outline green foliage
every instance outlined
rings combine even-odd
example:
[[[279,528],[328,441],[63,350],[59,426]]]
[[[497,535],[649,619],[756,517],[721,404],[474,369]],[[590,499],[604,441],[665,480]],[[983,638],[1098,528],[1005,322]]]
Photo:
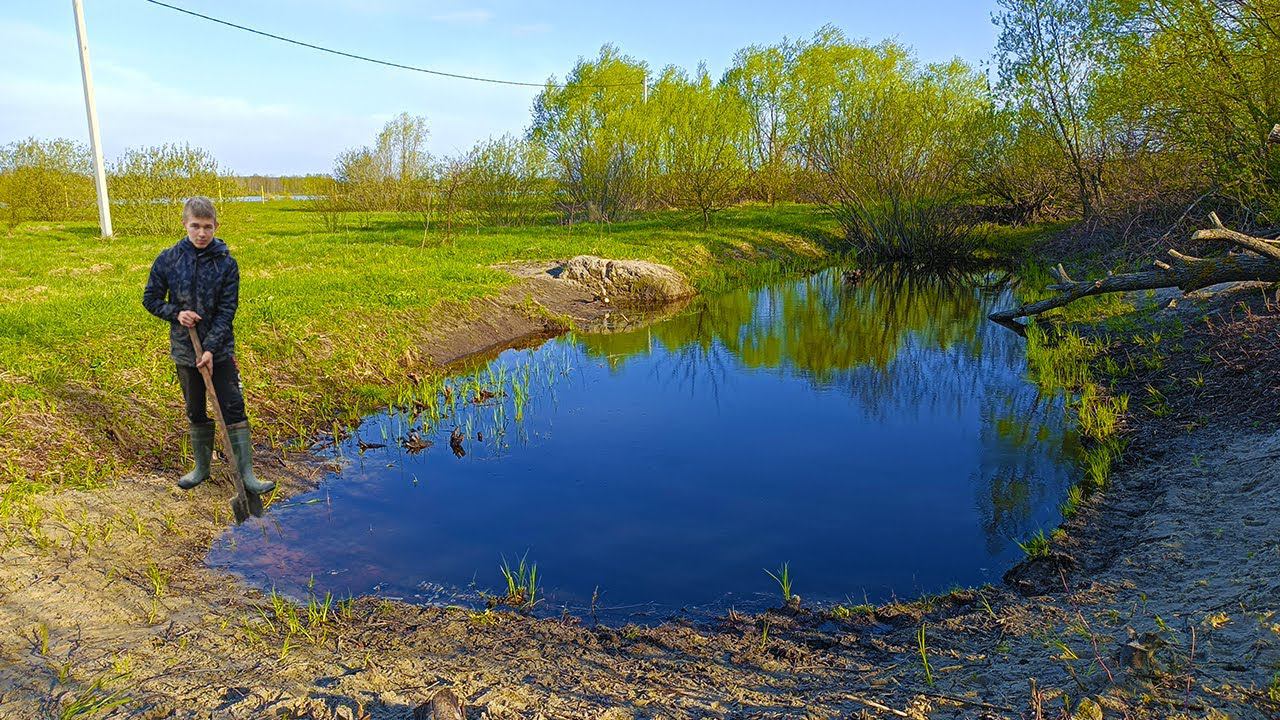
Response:
[[[845,229],[847,239],[858,251],[891,258],[939,259],[969,255],[972,249],[968,236],[973,220],[962,209],[968,171],[984,144],[980,135],[990,108],[982,77],[960,62],[920,67],[908,49],[889,42],[873,47],[850,43],[837,31],[829,30],[801,51],[797,63],[797,115],[802,128],[800,143],[806,162],[819,171],[819,197]]]
[[[462,168],[458,168],[459,188],[464,196],[463,205],[468,208],[479,224],[489,226],[515,226],[529,224],[538,218],[550,205],[547,178],[547,165],[545,149],[534,143],[506,135],[477,144],[465,157]],[[440,174],[443,186],[449,186],[452,178],[448,169]]]
[[[650,122],[644,107],[644,88],[648,72],[647,66],[605,45],[594,61],[580,60],[561,86],[549,83],[535,101],[530,137],[544,147],[560,185],[561,201],[570,219],[618,221],[635,209],[644,193],[644,169],[650,161],[647,126]]]
[[[71,720],[101,717],[116,709],[126,706],[132,702],[130,698],[118,691],[107,691],[104,686],[115,679],[104,676],[95,679],[83,690],[72,696],[69,702],[61,707],[57,716],[59,720]]]
[[[239,192],[239,185],[223,173],[215,158],[207,151],[187,145],[167,144],[158,146],[129,149],[110,167],[108,186],[112,207],[113,224],[118,232],[134,235],[151,234],[167,234],[181,236],[181,207],[186,198],[196,195],[206,195],[217,201]]]
[[[708,227],[711,213],[737,203],[741,199],[747,176],[747,167],[743,151],[747,144],[749,117],[742,101],[729,87],[713,85],[705,69],[701,68],[697,77],[690,81],[683,73],[672,68],[666,71],[651,93],[650,110],[659,122],[654,136],[653,166],[656,171],[657,196],[673,207],[696,210],[701,214],[703,230]]]
[[[927,685],[932,686],[934,682],[933,679],[931,665],[928,658],[925,625],[923,622],[919,627],[917,633],[917,638],[918,652],[920,656]]]
[[[425,147],[429,133],[425,118],[402,113],[385,124],[372,145],[348,150],[338,155],[333,174],[336,185],[327,193],[320,193],[322,206],[343,210],[368,211],[390,210],[397,211],[413,211],[422,206],[429,192],[432,164]]]
[[[39,140],[34,137],[0,147],[0,208],[10,229],[25,220],[71,220],[91,217],[95,206],[95,194],[92,177],[92,160],[89,149],[82,144],[66,139]]]
[[[980,196],[996,205],[987,215],[987,219],[1017,225],[1025,225],[1055,213],[1055,196],[1064,195],[1062,181],[1065,176],[1062,154],[1047,128],[1025,107],[1010,107],[991,112],[985,120],[989,127],[981,133],[987,142],[980,148],[970,169],[970,184]]]
[[[1090,112],[1090,99],[1105,71],[1103,53],[1107,14],[1095,11],[1095,0],[1001,0],[994,20],[1000,32],[995,50],[1000,89],[1007,102],[1038,124],[1041,130],[1051,136],[1070,167],[1081,214],[1088,218],[1100,203],[1103,163],[1107,139],[1103,123]]]
[[[738,96],[748,117],[748,138],[744,149],[750,174],[748,190],[752,197],[772,204],[780,199],[793,196],[792,179],[795,169],[789,154],[797,139],[797,127],[790,110],[795,98],[793,83],[796,68],[795,63],[800,46],[796,43],[785,41],[773,46],[754,45],[739,51],[722,82]]]
[[[1125,444],[1120,434],[1122,424],[1129,411],[1129,396],[1113,396],[1092,380],[1091,365],[1106,348],[1102,343],[1089,340],[1072,331],[1047,332],[1039,321],[1027,327],[1027,346],[1028,362],[1035,380],[1045,393],[1064,392],[1074,396],[1072,403],[1077,415],[1080,433],[1088,441],[1081,460],[1085,472],[1081,490],[1091,492],[1106,488],[1112,467],[1123,455]]]
[[[1121,226],[1126,234],[1146,220],[1152,231],[1164,233],[1202,203],[1235,206],[1246,222],[1274,224],[1280,205],[1280,156],[1267,150],[1264,139],[1279,113],[1273,99],[1280,95],[1280,80],[1273,63],[1280,50],[1274,3],[1268,0],[1222,3],[1211,0],[1138,0],[1116,3],[1099,0],[1001,0],[995,19],[1000,32],[995,54],[1001,95],[1017,126],[1025,120],[1057,146],[1057,163],[1039,152],[1010,156],[1012,176],[1030,181],[1040,170],[1060,166],[1082,216]]]
[[[1280,120],[1280,73],[1276,72],[1275,58],[1280,55],[1280,26],[1274,0],[1243,0],[1226,4],[1209,0],[1139,0],[1115,5],[1113,31],[1106,40],[1116,59],[1114,73],[1101,89],[1098,102],[1120,117],[1119,126],[1148,138],[1146,144],[1180,160],[1168,173],[1191,173],[1202,188],[1211,185],[1248,215],[1262,215],[1264,223],[1275,224],[1280,212],[1280,155],[1268,151],[1264,143],[1272,124]]]

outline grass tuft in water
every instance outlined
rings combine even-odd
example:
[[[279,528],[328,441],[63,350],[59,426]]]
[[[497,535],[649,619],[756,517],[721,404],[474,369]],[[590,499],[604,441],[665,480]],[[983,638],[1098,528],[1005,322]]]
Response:
[[[1050,553],[1051,546],[1049,538],[1045,534],[1043,528],[1034,535],[1025,541],[1017,543],[1029,559],[1033,559],[1047,557]]]
[[[521,557],[518,564],[513,568],[503,555],[500,569],[507,586],[507,594],[500,602],[528,611],[532,609],[538,601],[538,571],[537,564],[527,562],[527,553]]]
[[[776,574],[766,569],[763,571],[776,581],[780,588],[784,602],[790,605],[793,601],[794,595],[792,591],[792,577],[789,571],[789,563],[785,562],[778,568]]]

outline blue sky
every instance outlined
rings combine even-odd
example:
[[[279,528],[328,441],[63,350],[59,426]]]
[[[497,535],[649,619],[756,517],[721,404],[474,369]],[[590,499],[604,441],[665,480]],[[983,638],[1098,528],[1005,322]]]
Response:
[[[402,111],[428,117],[433,154],[453,153],[491,135],[524,130],[537,89],[489,85],[428,76],[335,57],[213,24],[138,0],[84,0],[104,150],[109,160],[127,147],[184,141],[211,150],[223,165],[238,173],[327,173],[339,151],[369,142],[388,118]],[[913,47],[924,62],[960,57],[978,65],[989,57],[996,35],[990,20],[995,1],[897,0],[893,2],[669,0],[643,2],[571,2],[356,0],[168,0],[171,4],[315,44],[440,70],[531,82],[564,75],[580,56],[594,56],[605,42],[657,69],[672,64],[692,69],[701,61],[718,77],[740,47],[808,36],[824,24],[835,24],[853,38],[877,41],[890,37]],[[70,0],[28,0],[0,5],[0,144],[28,136],[88,139]]]

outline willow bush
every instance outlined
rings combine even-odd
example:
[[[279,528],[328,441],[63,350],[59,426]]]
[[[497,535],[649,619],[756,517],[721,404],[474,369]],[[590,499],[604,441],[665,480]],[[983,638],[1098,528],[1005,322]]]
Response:
[[[226,174],[208,151],[185,144],[165,144],[156,146],[128,149],[109,167],[108,184],[114,226],[117,231],[129,234],[149,234],[180,233],[181,208],[186,199],[195,195],[205,195],[217,201],[238,195],[243,189]],[[230,203],[220,203],[219,208],[221,215],[230,210]]]
[[[92,174],[92,159],[88,146],[66,139],[41,140],[34,137],[0,147],[0,199],[6,223],[12,229],[25,220],[47,221],[85,219],[93,216],[96,200]]]
[[[819,198],[840,222],[851,245],[861,253],[887,258],[939,259],[970,254],[973,217],[965,208],[971,197],[967,174],[983,146],[982,134],[990,108],[982,78],[962,62],[920,67],[907,49],[889,42],[873,47],[855,45],[839,37],[805,48],[798,63],[801,87],[806,96],[802,107],[804,128],[801,143],[806,160],[817,172]]]
[[[442,172],[440,176],[445,186],[451,186],[454,179],[458,181],[457,191],[462,195],[462,204],[468,209],[477,222],[490,226],[517,226],[530,224],[550,207],[546,151],[540,145],[507,135],[477,143],[461,160],[462,167],[458,173]]]

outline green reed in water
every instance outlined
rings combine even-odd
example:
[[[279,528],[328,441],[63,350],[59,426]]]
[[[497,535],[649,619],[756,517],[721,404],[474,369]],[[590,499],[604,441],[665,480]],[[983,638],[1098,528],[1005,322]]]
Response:
[[[792,582],[793,579],[789,571],[789,563],[783,562],[776,574],[766,569],[763,571],[777,582],[780,587],[784,602],[789,604],[793,601]]]
[[[512,568],[504,555],[500,569],[507,586],[507,593],[503,602],[525,610],[531,610],[538,601],[538,568],[536,563],[527,563],[527,552],[521,558],[516,567]]]

